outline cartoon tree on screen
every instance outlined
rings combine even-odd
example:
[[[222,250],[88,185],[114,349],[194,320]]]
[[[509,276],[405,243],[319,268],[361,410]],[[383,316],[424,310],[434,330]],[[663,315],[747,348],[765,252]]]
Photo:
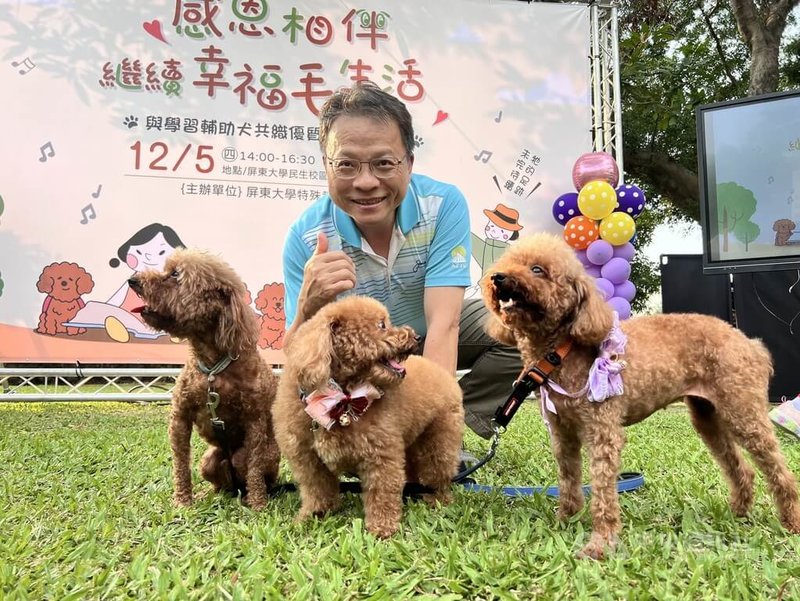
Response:
[[[745,251],[749,250],[749,243],[754,241],[760,234],[760,228],[756,223],[750,222],[745,222],[735,228],[733,233],[736,238],[745,245]]]
[[[760,231],[757,225],[749,220],[755,212],[757,203],[754,194],[749,190],[731,181],[717,185],[717,192],[718,206],[717,210],[719,229],[723,237],[723,252],[728,252],[728,237],[731,232],[746,245],[754,239]],[[755,234],[751,226],[757,228]]]

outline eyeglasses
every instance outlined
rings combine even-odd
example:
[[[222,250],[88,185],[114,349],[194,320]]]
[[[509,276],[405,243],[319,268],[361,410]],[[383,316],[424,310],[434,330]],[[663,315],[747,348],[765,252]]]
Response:
[[[346,158],[332,159],[325,157],[328,163],[332,168],[334,175],[339,178],[344,180],[353,179],[361,173],[362,164],[368,164],[371,172],[377,179],[386,179],[391,177],[396,174],[398,168],[407,157],[405,156],[399,160],[392,157],[383,157],[366,161],[360,161],[353,159]]]

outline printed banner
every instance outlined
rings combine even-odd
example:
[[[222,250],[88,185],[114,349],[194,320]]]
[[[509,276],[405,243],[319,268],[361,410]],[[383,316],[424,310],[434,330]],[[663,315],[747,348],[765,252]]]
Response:
[[[332,1],[228,0],[114,2],[110,0],[18,0],[0,3],[0,84],[4,132],[0,144],[0,362],[183,363],[186,345],[146,326],[131,309],[139,302],[126,280],[141,270],[160,267],[176,245],[204,248],[226,259],[244,278],[261,325],[260,347],[269,362],[280,363],[284,328],[281,253],[285,232],[298,215],[327,189],[317,119],[320,105],[337,89],[368,78],[404,101],[414,117],[416,138],[414,170],[458,186],[470,202],[473,237],[472,275],[474,283],[512,239],[539,230],[560,230],[551,213],[553,199],[571,186],[571,169],[577,157],[591,150],[591,124],[589,56],[590,24],[588,6],[514,1],[454,0],[420,3],[395,0]]]

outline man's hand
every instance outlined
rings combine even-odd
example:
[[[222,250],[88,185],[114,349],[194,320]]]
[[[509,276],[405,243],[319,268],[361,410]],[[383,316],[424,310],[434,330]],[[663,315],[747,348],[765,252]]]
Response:
[[[303,281],[298,300],[298,316],[303,320],[309,319],[322,307],[336,299],[339,294],[355,287],[356,283],[355,267],[351,259],[342,251],[329,251],[327,238],[324,233],[320,232],[317,238],[317,246],[314,253],[305,264]]]

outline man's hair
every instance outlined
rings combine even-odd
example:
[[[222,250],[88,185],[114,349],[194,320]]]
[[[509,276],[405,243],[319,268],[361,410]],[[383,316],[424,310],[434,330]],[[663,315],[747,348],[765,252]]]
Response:
[[[385,123],[394,122],[398,125],[406,152],[409,157],[413,155],[415,145],[413,125],[411,116],[405,105],[401,100],[382,90],[375,84],[369,81],[364,81],[347,88],[340,89],[329,97],[323,105],[320,111],[320,143],[323,153],[326,152],[328,137],[335,120],[341,116],[360,117],[368,117]]]

